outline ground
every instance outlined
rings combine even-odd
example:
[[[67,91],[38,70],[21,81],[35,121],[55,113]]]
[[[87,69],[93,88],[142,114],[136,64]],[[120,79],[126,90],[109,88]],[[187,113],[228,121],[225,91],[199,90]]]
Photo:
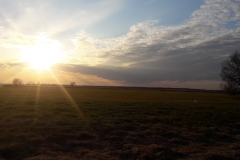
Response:
[[[121,159],[137,159],[141,160],[154,159],[179,159],[183,160],[200,159],[204,159],[208,160],[215,159],[240,159],[240,101],[239,97],[233,97],[220,93],[173,91],[162,91],[157,89],[153,90],[148,89],[118,88],[107,87],[103,88],[93,87],[78,87],[72,88],[64,87],[30,86],[6,87],[0,87],[0,160],[16,159],[39,160],[97,159],[101,160],[110,159],[116,160]]]

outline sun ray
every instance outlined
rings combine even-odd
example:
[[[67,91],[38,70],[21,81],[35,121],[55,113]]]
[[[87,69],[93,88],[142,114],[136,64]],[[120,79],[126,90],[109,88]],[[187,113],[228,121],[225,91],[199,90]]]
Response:
[[[19,72],[13,76],[12,76],[4,81],[4,83],[13,82],[11,81],[15,78],[18,78],[20,74],[21,75],[24,71],[24,69],[21,69],[20,72]]]
[[[86,119],[83,113],[79,108],[75,101],[74,100],[64,87],[61,85],[60,86],[60,87],[63,92],[66,96],[67,98],[75,109],[76,109],[80,117],[84,120],[86,120]],[[53,72],[50,70],[49,71],[49,72],[52,76],[58,83],[59,85],[60,83],[60,82]]]
[[[38,85],[37,88],[35,102],[35,107],[34,108],[35,114],[33,123],[36,123],[38,120],[38,107],[40,95],[40,85]]]

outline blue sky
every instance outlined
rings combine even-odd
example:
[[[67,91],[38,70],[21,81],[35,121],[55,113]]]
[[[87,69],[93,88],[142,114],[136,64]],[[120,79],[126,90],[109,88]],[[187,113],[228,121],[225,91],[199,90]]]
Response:
[[[13,78],[21,78],[26,83],[30,81],[45,83],[53,83],[68,84],[73,81],[80,85],[110,85],[162,87],[173,87],[219,89],[221,63],[230,54],[239,49],[240,36],[240,0],[218,0],[214,1],[206,0],[183,0],[179,1],[173,0],[95,0],[88,1],[84,0],[44,0],[40,1],[24,0],[0,0],[0,83],[11,83]]]
[[[85,28],[88,32],[94,35],[98,38],[108,38],[116,36],[120,36],[127,33],[130,27],[138,23],[150,20],[159,20],[159,25],[163,25],[167,26],[170,25],[174,25],[182,23],[187,20],[193,11],[200,8],[203,3],[203,0],[199,0],[195,1],[187,0],[180,1],[172,0],[154,0],[150,1],[142,0],[137,1],[135,0],[129,0],[131,1],[126,1],[122,10],[114,14],[107,18],[103,21],[99,22],[95,25]]]

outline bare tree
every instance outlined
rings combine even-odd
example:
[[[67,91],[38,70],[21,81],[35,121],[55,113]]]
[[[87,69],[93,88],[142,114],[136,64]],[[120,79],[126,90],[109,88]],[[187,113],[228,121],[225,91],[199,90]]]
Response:
[[[220,87],[227,93],[231,95],[235,95],[240,94],[240,53],[237,51],[235,51],[229,58],[222,63],[222,65],[221,74],[220,74],[223,81],[223,82]]]
[[[70,82],[70,86],[73,87],[74,87],[76,83],[74,82]]]
[[[16,78],[14,78],[12,82],[14,86],[15,85],[22,85],[23,83],[24,82],[20,79]]]

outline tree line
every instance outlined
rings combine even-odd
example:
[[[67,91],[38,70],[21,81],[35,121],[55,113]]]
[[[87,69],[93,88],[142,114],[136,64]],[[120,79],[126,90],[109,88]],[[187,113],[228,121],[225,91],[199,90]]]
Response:
[[[23,85],[23,80],[18,78],[14,78],[12,82],[12,83],[14,86],[18,86]],[[25,83],[28,85],[35,85],[37,84],[32,81],[27,82],[29,83]],[[68,84],[72,87],[75,87],[76,83],[77,82],[70,82],[70,84]],[[39,81],[38,84],[36,85],[39,85]]]

